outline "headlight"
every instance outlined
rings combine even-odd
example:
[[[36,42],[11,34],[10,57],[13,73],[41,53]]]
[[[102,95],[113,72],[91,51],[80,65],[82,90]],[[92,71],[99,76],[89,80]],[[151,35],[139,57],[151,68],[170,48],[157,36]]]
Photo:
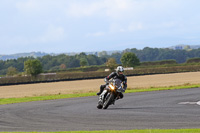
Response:
[[[114,86],[110,84],[110,86],[109,84],[110,89],[114,90],[116,88]]]

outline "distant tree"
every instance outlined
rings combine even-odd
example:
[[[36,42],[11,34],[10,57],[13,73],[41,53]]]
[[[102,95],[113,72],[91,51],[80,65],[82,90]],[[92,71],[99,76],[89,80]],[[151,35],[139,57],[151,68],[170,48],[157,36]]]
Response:
[[[6,75],[8,76],[12,76],[18,73],[18,72],[16,68],[11,66],[11,67],[8,68],[7,71]]]
[[[123,66],[126,67],[133,67],[139,65],[140,65],[140,61],[139,60],[135,54],[131,52],[127,52],[123,54],[120,60],[121,60]]]
[[[52,71],[56,71],[60,70],[60,66],[55,66],[53,67],[52,67],[48,70]]]
[[[107,57],[108,55],[106,51],[103,51],[98,53],[98,57]]]
[[[87,66],[88,64],[88,62],[86,58],[82,58],[81,57],[80,62],[81,67]]]
[[[100,57],[98,58],[99,60],[99,65],[105,64],[107,62],[107,58],[105,57]]]
[[[39,74],[43,71],[42,68],[41,62],[37,59],[32,60],[30,59],[24,62],[24,69],[26,73],[31,75],[34,76],[38,75]]]
[[[117,64],[115,58],[109,58],[107,62],[106,61],[106,65],[112,72],[117,66]]]
[[[70,56],[70,57],[67,64],[67,68],[80,67],[80,60],[79,60],[72,56]]]
[[[98,60],[99,62],[99,58],[97,56],[93,55],[88,55],[87,58],[89,65],[99,65]]]
[[[60,67],[60,69],[66,69],[66,65],[65,64],[61,64]]]
[[[159,58],[159,49],[155,48],[151,48],[147,47],[143,48],[143,49],[144,50],[136,52],[133,48],[131,52],[135,53],[137,56],[138,57],[140,57],[140,60],[145,61],[156,61],[157,59],[158,56]]]
[[[115,58],[117,64],[121,64],[121,61],[120,61],[122,54],[120,53],[114,53],[109,57],[114,58]]]
[[[85,58],[86,58],[87,54],[86,56],[86,53],[82,52],[80,54],[76,55],[75,55],[78,59]]]
[[[14,65],[19,72],[23,72],[24,70],[24,62],[28,60],[29,59],[34,59],[31,57],[21,57],[17,59],[16,64],[13,64],[13,67]]]
[[[184,46],[184,50],[192,50],[190,46],[189,45],[185,45],[187,46]]]

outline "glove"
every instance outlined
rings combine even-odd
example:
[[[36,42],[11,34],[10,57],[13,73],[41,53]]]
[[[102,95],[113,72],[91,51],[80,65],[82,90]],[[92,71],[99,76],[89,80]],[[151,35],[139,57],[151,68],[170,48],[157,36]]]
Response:
[[[123,87],[124,90],[128,89],[126,88],[128,87]]]
[[[108,80],[105,78],[104,79],[104,80],[107,84]]]
[[[124,93],[127,88],[125,87],[124,87],[122,89]]]
[[[121,92],[125,92],[125,89],[121,87],[119,88],[118,88]]]

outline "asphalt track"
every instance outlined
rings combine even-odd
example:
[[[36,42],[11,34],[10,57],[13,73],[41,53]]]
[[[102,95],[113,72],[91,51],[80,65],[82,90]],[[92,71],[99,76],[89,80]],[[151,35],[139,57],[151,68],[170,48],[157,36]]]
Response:
[[[107,110],[98,110],[96,107],[97,101],[97,97],[93,96],[94,97],[75,98],[56,100],[34,102],[24,103],[5,105],[0,105],[0,131],[65,131],[88,130],[118,130],[141,129],[169,129],[192,128],[200,128],[200,88],[195,88],[193,89],[171,90],[163,91],[145,92],[126,94],[123,100],[116,101],[115,105],[110,106]]]

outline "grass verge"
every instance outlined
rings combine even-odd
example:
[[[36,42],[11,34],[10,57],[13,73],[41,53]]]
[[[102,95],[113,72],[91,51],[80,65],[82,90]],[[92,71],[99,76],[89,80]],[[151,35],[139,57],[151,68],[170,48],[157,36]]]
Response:
[[[200,129],[147,129],[143,130],[113,130],[97,131],[69,131],[53,132],[27,132],[30,133],[199,133],[200,131]],[[14,133],[26,133],[24,132],[11,132]],[[4,133],[10,133],[8,132],[1,132]]]
[[[31,97],[15,98],[1,98],[0,101],[0,105],[7,104],[19,103],[24,102],[38,101],[49,100],[62,99],[67,98],[84,97],[90,96],[94,96],[97,94],[94,92],[89,92],[91,93],[87,93],[71,94],[63,94],[49,95],[39,96]],[[168,90],[181,89],[192,88],[196,88],[200,87],[200,84],[193,85],[187,84],[183,84],[185,85],[177,86],[163,87],[159,88],[155,88],[153,87],[149,88],[145,88],[141,89],[141,88],[134,89],[128,88],[126,91],[126,93],[143,92],[150,91],[155,91]]]
[[[141,92],[154,91],[169,90],[181,89],[194,88],[199,88],[200,86],[200,84],[190,84],[189,83],[185,84],[176,86],[162,87],[156,87],[144,88],[132,89],[128,88],[126,91],[126,93]]]

